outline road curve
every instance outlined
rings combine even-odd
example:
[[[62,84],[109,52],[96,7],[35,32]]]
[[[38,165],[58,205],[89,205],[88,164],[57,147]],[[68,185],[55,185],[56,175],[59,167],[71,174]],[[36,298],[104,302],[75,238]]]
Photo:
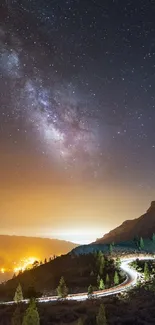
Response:
[[[130,263],[138,258],[138,259],[143,260],[147,260],[151,259],[151,260],[155,259],[155,257],[149,256],[142,257],[140,256],[135,256],[133,257],[121,259],[121,263],[120,268],[126,275],[126,279],[124,282],[117,286],[113,287],[112,288],[98,291],[95,291],[91,297],[98,298],[106,296],[115,295],[133,287],[137,282],[137,280],[140,274],[135,270],[130,267],[129,263]],[[70,294],[64,299],[66,300],[83,301],[88,299],[88,295],[85,291],[85,293],[74,294]],[[46,303],[47,302],[55,302],[60,300],[63,301],[57,296],[51,296],[47,297],[42,297],[37,299],[37,301],[41,303],[42,302]],[[9,301],[11,302],[0,302],[0,304],[7,305],[16,303],[13,301]],[[25,303],[28,303],[29,301],[30,300],[26,299],[22,301]]]

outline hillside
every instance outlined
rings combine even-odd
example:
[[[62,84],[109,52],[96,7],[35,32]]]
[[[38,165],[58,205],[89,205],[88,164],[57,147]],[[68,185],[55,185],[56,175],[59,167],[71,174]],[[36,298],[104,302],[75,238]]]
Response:
[[[113,242],[118,243],[133,240],[135,237],[152,238],[152,234],[155,233],[155,201],[153,201],[150,207],[145,214],[136,219],[132,220],[128,220],[124,222],[118,227],[106,234],[101,238],[96,240],[95,244],[108,244]]]
[[[94,286],[95,290],[97,290],[97,277],[100,271],[100,267],[98,263],[98,257],[94,254],[80,255],[76,256],[73,252],[65,255],[60,256],[51,261],[30,270],[27,270],[8,281],[0,285],[0,300],[12,300],[16,289],[19,283],[21,284],[25,298],[29,298],[32,291],[35,292],[35,296],[48,295],[57,295],[56,289],[59,283],[61,276],[63,276],[65,280],[70,293],[86,292],[90,283]],[[107,258],[107,256],[104,256],[104,268],[102,272],[102,278],[106,284],[106,276],[108,272],[109,278],[108,287],[113,286],[113,281],[116,268],[115,264],[113,259]],[[124,277],[122,279],[122,274],[118,275],[121,283]]]
[[[53,239],[32,237],[16,236],[0,235],[0,268],[3,267],[10,267],[11,269],[13,262],[19,263],[20,260],[26,258],[32,257],[36,257],[36,259],[44,260],[46,258],[44,257],[49,258],[50,256],[57,255],[65,254],[72,250],[75,247],[79,245],[77,245],[66,241]]]

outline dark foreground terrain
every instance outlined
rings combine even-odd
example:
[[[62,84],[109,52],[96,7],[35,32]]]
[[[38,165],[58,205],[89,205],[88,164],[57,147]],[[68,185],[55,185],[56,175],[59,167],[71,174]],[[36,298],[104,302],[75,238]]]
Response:
[[[42,303],[37,306],[40,318],[40,324],[43,325],[58,324],[65,325],[71,325],[78,324],[79,318],[82,318],[84,325],[96,325],[96,316],[98,312],[100,304],[104,304],[106,314],[107,324],[112,325],[142,325],[155,324],[155,295],[154,291],[146,288],[138,288],[133,290],[128,293],[127,297],[120,296],[114,297],[105,298],[97,300],[89,300],[85,302],[70,302],[46,303]],[[0,325],[10,325],[12,316],[16,307],[14,306],[0,306]],[[21,312],[21,319],[27,306],[21,304],[20,308]]]

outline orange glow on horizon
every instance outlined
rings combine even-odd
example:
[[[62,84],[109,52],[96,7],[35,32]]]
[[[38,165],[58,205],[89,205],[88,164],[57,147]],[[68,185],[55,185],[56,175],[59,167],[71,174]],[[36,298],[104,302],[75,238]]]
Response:
[[[30,258],[26,258],[22,259],[18,265],[19,266],[14,267],[14,272],[15,274],[21,271],[23,272],[24,271],[28,269],[32,268],[34,262],[37,261],[38,261],[39,263],[40,259],[36,257],[28,257]]]

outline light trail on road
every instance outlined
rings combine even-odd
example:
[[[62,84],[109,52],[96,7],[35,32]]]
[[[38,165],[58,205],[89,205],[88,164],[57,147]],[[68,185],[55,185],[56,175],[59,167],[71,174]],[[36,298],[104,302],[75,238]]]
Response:
[[[140,276],[140,273],[133,269],[129,264],[137,259],[142,260],[154,260],[155,258],[154,256],[142,256],[144,257],[139,256],[135,256],[133,257],[121,259],[121,263],[120,268],[126,274],[126,278],[124,282],[116,286],[109,289],[102,290],[98,291],[94,291],[92,295],[92,298],[101,298],[106,296],[115,295],[125,291],[131,288],[136,285],[138,277]],[[88,299],[88,294],[89,293],[85,292],[84,293],[74,294],[70,294],[64,299],[61,298],[57,296],[42,297],[37,299],[37,302],[42,303],[61,301],[65,300],[72,301],[84,301]],[[14,301],[11,301],[7,302],[0,302],[1,305],[11,305],[17,303]],[[29,299],[25,299],[21,302],[25,303],[29,303]]]

